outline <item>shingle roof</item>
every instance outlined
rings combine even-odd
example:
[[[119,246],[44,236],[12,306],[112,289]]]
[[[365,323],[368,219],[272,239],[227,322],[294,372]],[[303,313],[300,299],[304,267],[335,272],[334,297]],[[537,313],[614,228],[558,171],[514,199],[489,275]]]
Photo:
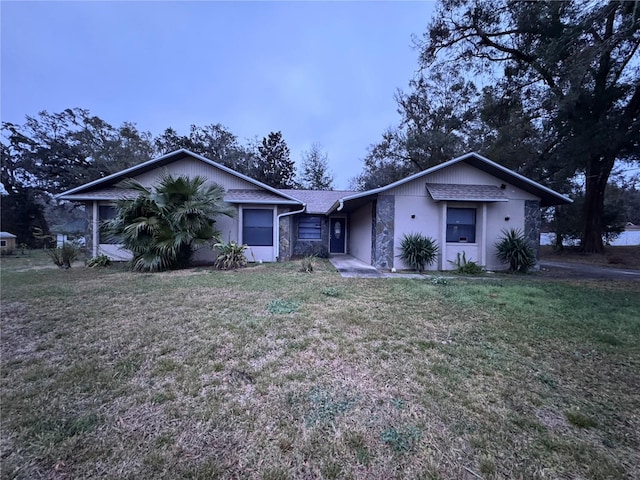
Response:
[[[341,198],[357,193],[353,191],[323,191],[307,190],[281,189],[280,192],[295,198],[306,204],[306,213],[313,214],[327,214],[333,205]]]
[[[476,201],[495,202],[508,201],[508,199],[500,188],[490,185],[476,185],[454,184],[441,184],[427,183],[426,188],[435,201]]]
[[[231,203],[260,203],[283,204],[295,204],[296,202],[275,194],[271,192],[264,190],[232,189],[229,189],[225,194],[224,201]]]
[[[17,238],[16,235],[14,235],[8,232],[0,232],[0,238],[6,238],[4,239],[11,238]]]
[[[113,201],[123,199],[131,199],[137,197],[138,193],[135,189],[111,188],[109,189],[102,189],[92,190],[85,193],[80,193],[67,195],[63,196],[65,200],[102,200]]]

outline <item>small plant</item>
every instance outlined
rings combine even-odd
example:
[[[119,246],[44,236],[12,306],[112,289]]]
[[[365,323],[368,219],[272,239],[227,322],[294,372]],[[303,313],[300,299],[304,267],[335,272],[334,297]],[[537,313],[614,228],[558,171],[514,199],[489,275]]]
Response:
[[[335,287],[327,287],[322,290],[321,293],[326,296],[331,297],[340,297],[342,294],[341,290]]]
[[[509,270],[513,272],[525,273],[536,264],[536,259],[534,251],[528,243],[521,230],[512,229],[510,230],[502,230],[503,236],[495,245],[497,252],[497,257],[504,262],[509,264]]]
[[[297,311],[300,305],[300,303],[296,301],[290,301],[279,299],[275,299],[267,304],[267,310],[272,314],[288,314],[293,313]]]
[[[414,450],[422,435],[421,431],[416,427],[408,427],[399,429],[393,428],[388,428],[383,431],[380,436],[381,441],[390,446],[396,453],[406,453]]]
[[[466,258],[466,252],[463,251],[462,253],[458,252],[457,255],[456,261],[449,261],[451,264],[456,266],[456,270],[458,274],[464,274],[473,275],[477,274],[482,273],[483,269],[479,264],[470,259],[468,261]]]
[[[441,276],[435,276],[431,281],[432,284],[435,285],[446,285],[448,284],[448,280],[445,278]]]
[[[308,255],[303,258],[301,262],[301,271],[304,272],[308,273],[312,273],[314,268],[314,262],[316,258],[316,257],[312,255]]]
[[[103,267],[108,267],[111,263],[111,261],[107,255],[102,254],[92,258],[88,260],[86,266],[90,268]]]
[[[572,424],[578,427],[588,429],[597,426],[597,422],[590,417],[586,415],[576,408],[575,408],[564,413],[568,421]]]
[[[436,260],[439,249],[434,239],[430,237],[426,237],[419,233],[410,233],[403,236],[400,247],[401,251],[399,256],[403,262],[415,269],[418,272],[422,272],[426,265],[431,265]]]
[[[79,253],[76,247],[69,243],[64,243],[62,247],[58,247],[54,249],[50,249],[46,250],[47,254],[49,255],[55,265],[61,268],[66,269],[71,268],[71,264],[77,259]]]
[[[247,265],[247,259],[244,252],[249,247],[246,245],[242,245],[235,241],[226,242],[219,242],[214,244],[214,248],[218,249],[219,253],[215,261],[215,267],[222,270],[227,270],[240,268]]]

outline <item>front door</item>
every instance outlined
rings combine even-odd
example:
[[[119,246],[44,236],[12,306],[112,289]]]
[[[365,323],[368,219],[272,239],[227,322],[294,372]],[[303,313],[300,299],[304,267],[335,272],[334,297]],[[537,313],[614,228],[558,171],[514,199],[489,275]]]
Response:
[[[330,253],[345,253],[346,239],[346,218],[330,218]]]

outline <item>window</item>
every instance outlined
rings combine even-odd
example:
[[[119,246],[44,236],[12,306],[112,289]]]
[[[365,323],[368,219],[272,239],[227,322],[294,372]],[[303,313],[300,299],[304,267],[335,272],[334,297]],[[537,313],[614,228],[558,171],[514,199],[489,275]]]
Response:
[[[269,209],[243,209],[243,243],[252,246],[273,246],[273,210]]]
[[[99,208],[99,244],[109,244],[114,243],[106,237],[102,222],[115,218],[117,215],[117,209],[115,206],[105,205],[101,205]]]
[[[304,216],[299,219],[298,230],[298,238],[301,240],[321,240],[321,218],[316,216]]]
[[[0,246],[3,247],[7,246],[7,244],[6,240],[0,240]]]
[[[447,221],[446,242],[462,242],[475,243],[476,239],[476,209],[472,208],[447,208]]]

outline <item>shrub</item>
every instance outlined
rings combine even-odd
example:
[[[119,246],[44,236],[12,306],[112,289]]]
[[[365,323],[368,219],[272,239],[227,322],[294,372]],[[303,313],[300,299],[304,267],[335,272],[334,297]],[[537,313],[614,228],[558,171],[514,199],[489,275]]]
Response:
[[[64,243],[62,247],[58,247],[54,249],[45,250],[50,257],[55,265],[61,268],[67,269],[71,267],[72,262],[76,261],[79,253],[76,247],[69,243]]]
[[[525,238],[522,230],[512,229],[510,230],[502,230],[503,236],[495,245],[497,252],[497,257],[504,262],[509,264],[509,270],[513,272],[525,273],[536,264],[536,259],[534,251]]]
[[[240,244],[235,241],[230,241],[228,242],[221,242],[214,244],[214,248],[219,249],[220,252],[215,261],[215,267],[222,270],[226,270],[240,268],[247,265],[247,259],[244,252],[249,246]]]
[[[103,267],[108,267],[111,263],[111,261],[107,255],[102,254],[92,258],[88,260],[86,266],[90,268]]]
[[[310,255],[304,257],[301,262],[301,270],[302,272],[311,273],[313,272],[315,257],[316,256]]]
[[[458,251],[456,261],[450,261],[448,262],[456,266],[457,274],[466,274],[473,275],[477,274],[482,273],[483,269],[479,264],[470,259],[468,261],[466,258],[466,254],[463,250],[462,254]]]
[[[426,237],[419,233],[410,233],[403,236],[400,247],[402,253],[398,256],[407,264],[419,272],[423,272],[425,265],[431,265],[436,259],[439,249],[434,239],[430,237]]]

